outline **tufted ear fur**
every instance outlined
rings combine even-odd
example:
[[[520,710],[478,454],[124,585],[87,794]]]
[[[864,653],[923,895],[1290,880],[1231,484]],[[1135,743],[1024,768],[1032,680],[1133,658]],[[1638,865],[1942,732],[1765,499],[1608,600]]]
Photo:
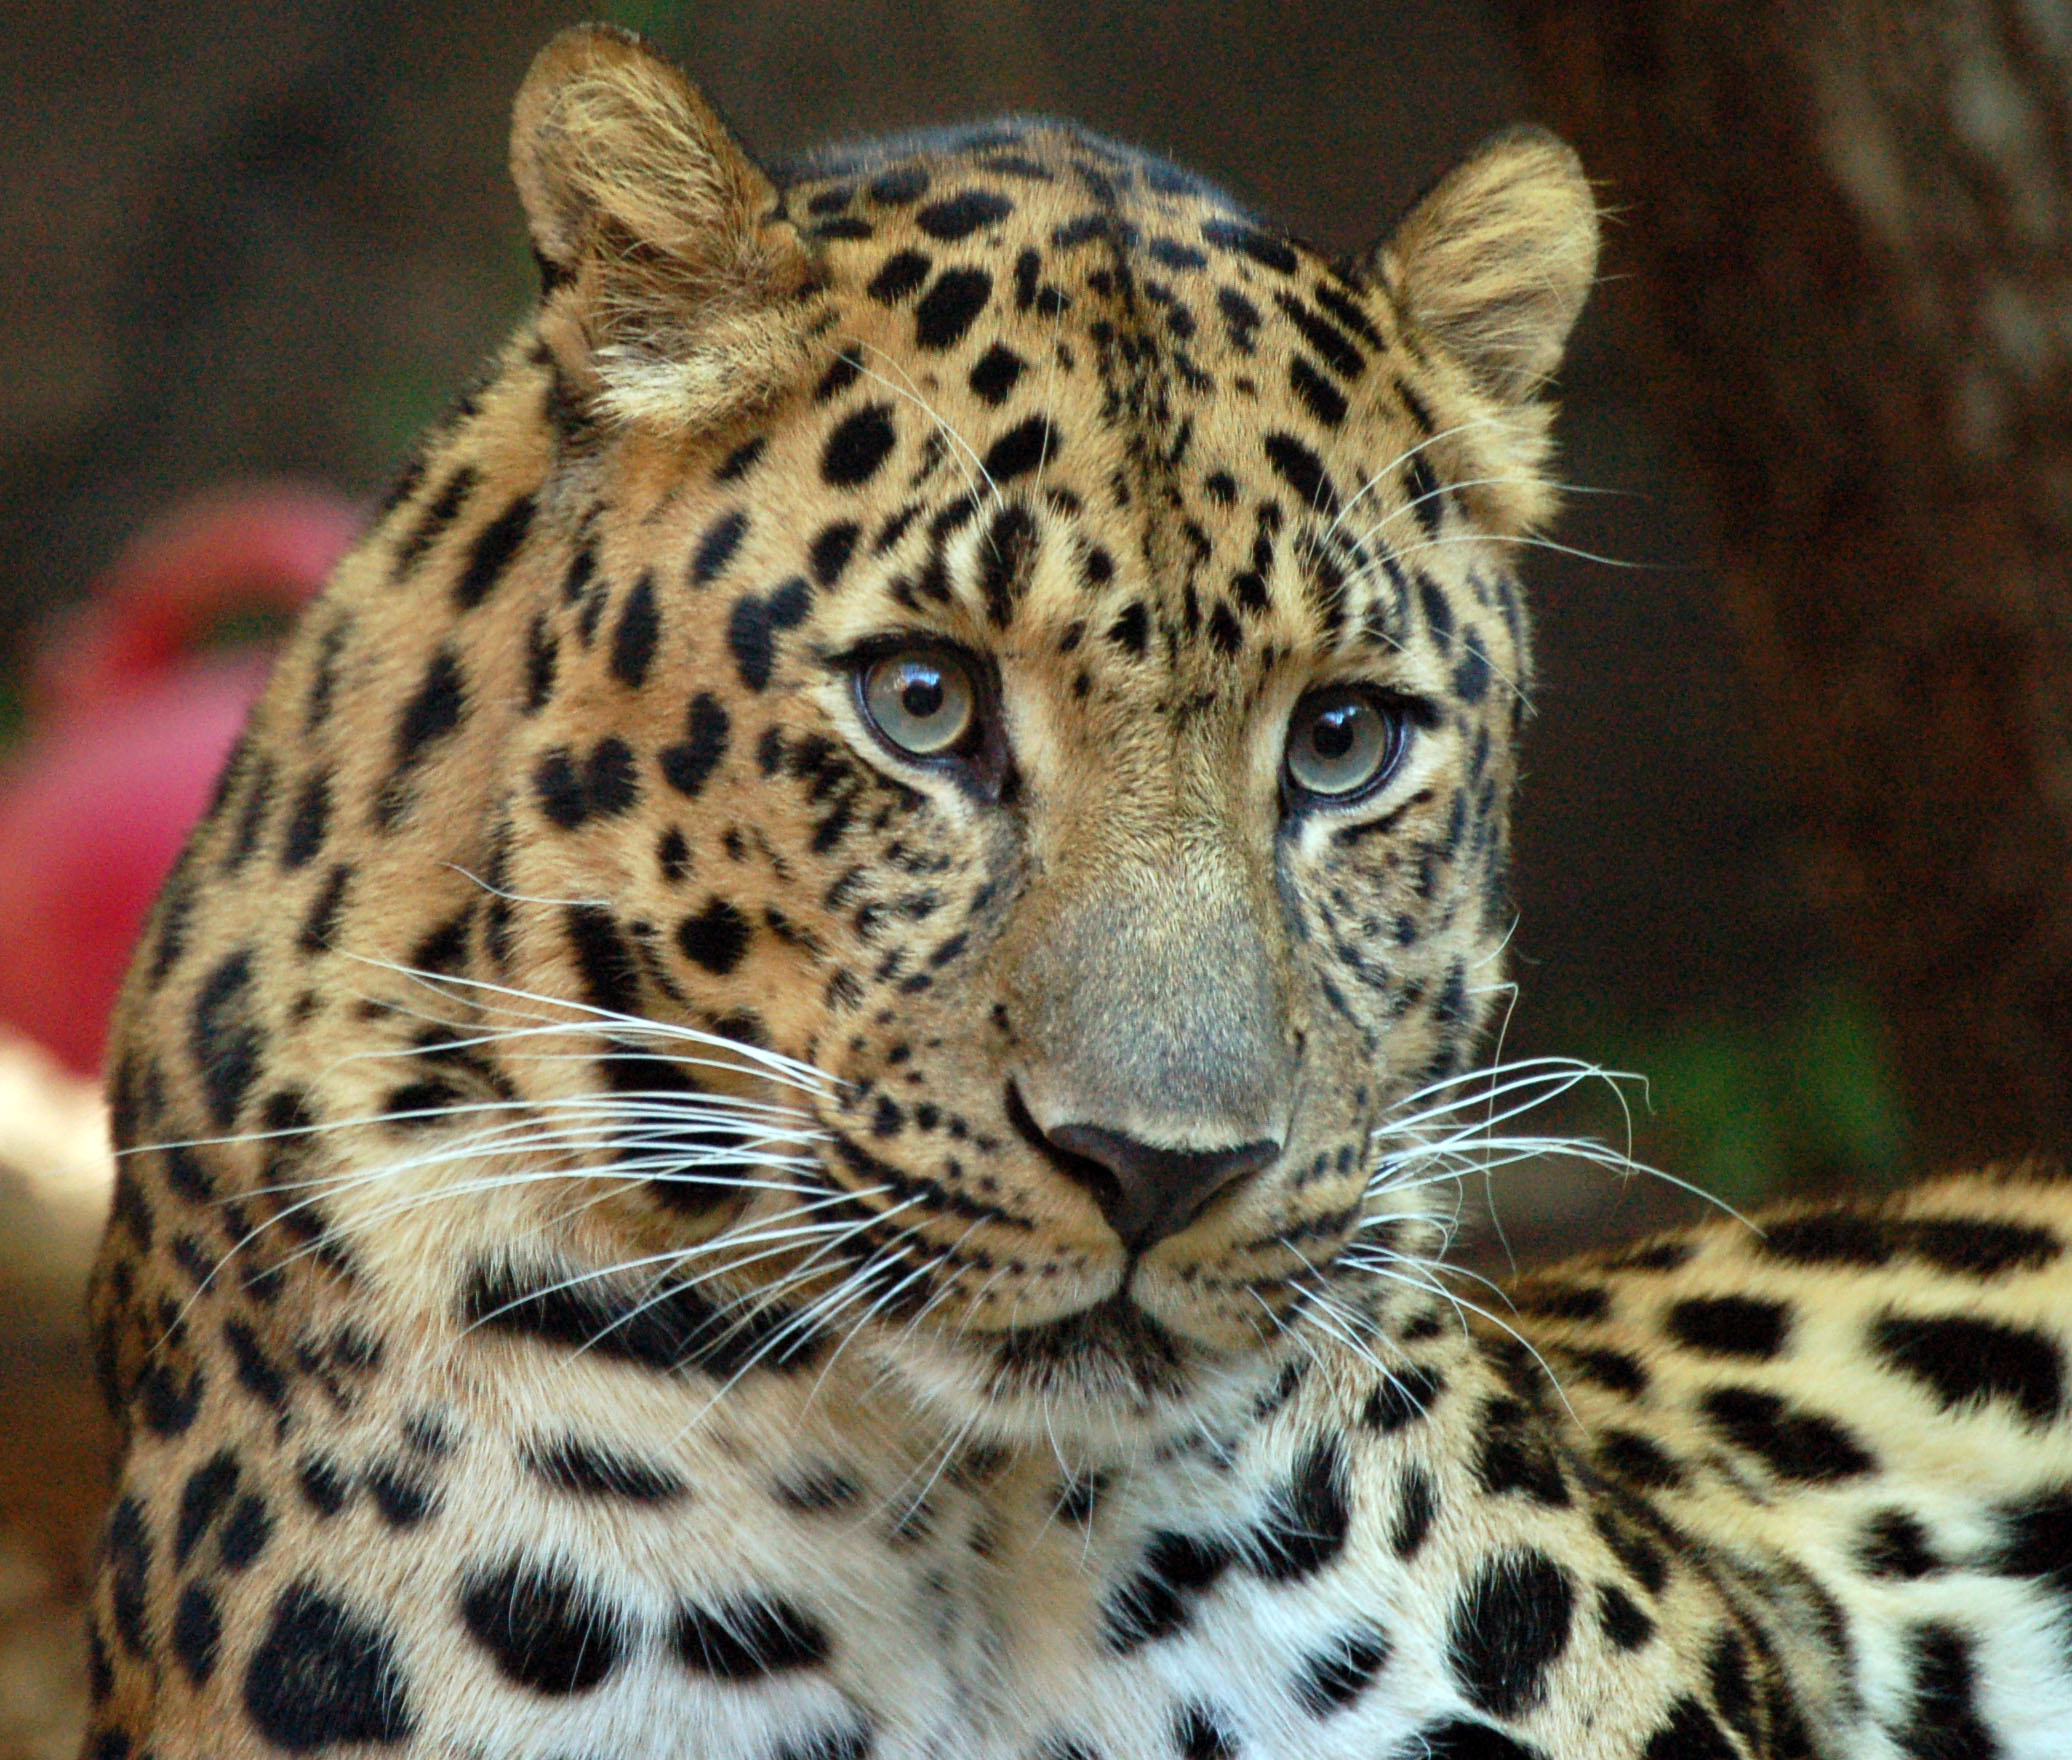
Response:
[[[1418,329],[1439,342],[1465,366],[1481,388],[1509,404],[1525,402],[1553,372],[1594,277],[1599,235],[1595,204],[1575,152],[1553,135],[1537,128],[1519,128],[1492,138],[1426,195],[1374,256],[1371,264]]]
[[[573,387],[609,417],[674,425],[706,424],[777,389],[803,372],[814,265],[795,228],[775,215],[776,191],[683,76],[625,31],[588,25],[559,34],[536,58],[515,102],[510,157],[542,272],[541,333]]]

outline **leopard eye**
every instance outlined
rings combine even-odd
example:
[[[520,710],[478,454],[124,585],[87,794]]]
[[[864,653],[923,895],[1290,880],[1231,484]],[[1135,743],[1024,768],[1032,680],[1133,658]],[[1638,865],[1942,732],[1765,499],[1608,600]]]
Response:
[[[875,732],[900,754],[921,759],[945,756],[966,743],[978,720],[979,693],[969,665],[955,654],[935,649],[917,648],[892,651],[868,662],[859,676],[859,693],[864,714]]]
[[[1401,708],[1366,686],[1336,686],[1308,694],[1298,704],[1290,720],[1284,759],[1285,780],[1292,796],[1299,804],[1342,805],[1376,788],[1395,768],[1407,743],[1407,720]]]

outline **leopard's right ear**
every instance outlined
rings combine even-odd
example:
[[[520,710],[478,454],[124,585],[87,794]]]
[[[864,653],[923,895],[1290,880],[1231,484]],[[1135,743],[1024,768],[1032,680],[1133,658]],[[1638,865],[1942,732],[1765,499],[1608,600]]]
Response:
[[[805,375],[816,273],[811,254],[795,228],[778,214],[777,192],[683,75],[630,34],[609,26],[584,26],[557,35],[535,59],[515,102],[510,157],[542,273],[541,333],[570,387],[609,419],[676,426],[709,424]]]

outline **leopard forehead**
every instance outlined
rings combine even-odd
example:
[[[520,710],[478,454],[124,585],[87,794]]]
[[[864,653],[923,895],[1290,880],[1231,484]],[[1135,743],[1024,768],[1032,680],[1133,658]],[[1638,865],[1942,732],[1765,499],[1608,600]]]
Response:
[[[771,673],[761,623],[810,622],[825,651],[885,625],[934,628],[1019,659],[1047,655],[1091,718],[1123,678],[1151,676],[1168,713],[1200,708],[1210,682],[1256,690],[1276,667],[1341,663],[1383,669],[1436,694],[1451,684],[1453,615],[1434,606],[1470,585],[1482,615],[1462,636],[1461,694],[1477,698],[1492,668],[1517,683],[1524,659],[1520,605],[1500,555],[1464,556],[1478,530],[1504,529],[1525,468],[1504,483],[1475,440],[1482,412],[1448,405],[1443,374],[1435,386],[1387,300],[1316,255],[1259,229],[1205,184],[1068,127],[1037,122],[882,152],[783,186],[775,208],[821,252],[812,387],[706,448],[715,470],[685,472],[679,451],[623,459],[620,571],[655,565],[658,592],[754,582],[762,605],[735,614],[741,685],[760,692]],[[1129,713],[1156,707],[1139,683]]]

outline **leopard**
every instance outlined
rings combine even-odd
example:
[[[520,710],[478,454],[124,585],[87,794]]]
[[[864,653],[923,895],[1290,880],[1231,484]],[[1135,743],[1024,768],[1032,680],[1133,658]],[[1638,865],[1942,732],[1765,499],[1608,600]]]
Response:
[[[539,296],[479,384],[435,427],[289,644],[148,924],[113,1030],[108,1093],[121,1169],[91,1297],[97,1367],[122,1443],[91,1596],[89,1760],[343,1754],[542,1760],[1353,1760],[2040,1760],[2072,1751],[2072,1180],[2026,1163],[1609,1245],[1475,1302],[1448,1280],[1449,1184],[1536,1077],[1477,1061],[1506,991],[1511,805],[1533,675],[1518,558],[1554,513],[1552,379],[1597,270],[1598,198],[1568,147],[1529,126],[1497,135],[1362,254],[1328,258],[1171,163],[1060,121],[1018,117],[757,163],[679,70],[631,34],[587,26],[544,48],[515,100],[510,164],[539,268]]]

